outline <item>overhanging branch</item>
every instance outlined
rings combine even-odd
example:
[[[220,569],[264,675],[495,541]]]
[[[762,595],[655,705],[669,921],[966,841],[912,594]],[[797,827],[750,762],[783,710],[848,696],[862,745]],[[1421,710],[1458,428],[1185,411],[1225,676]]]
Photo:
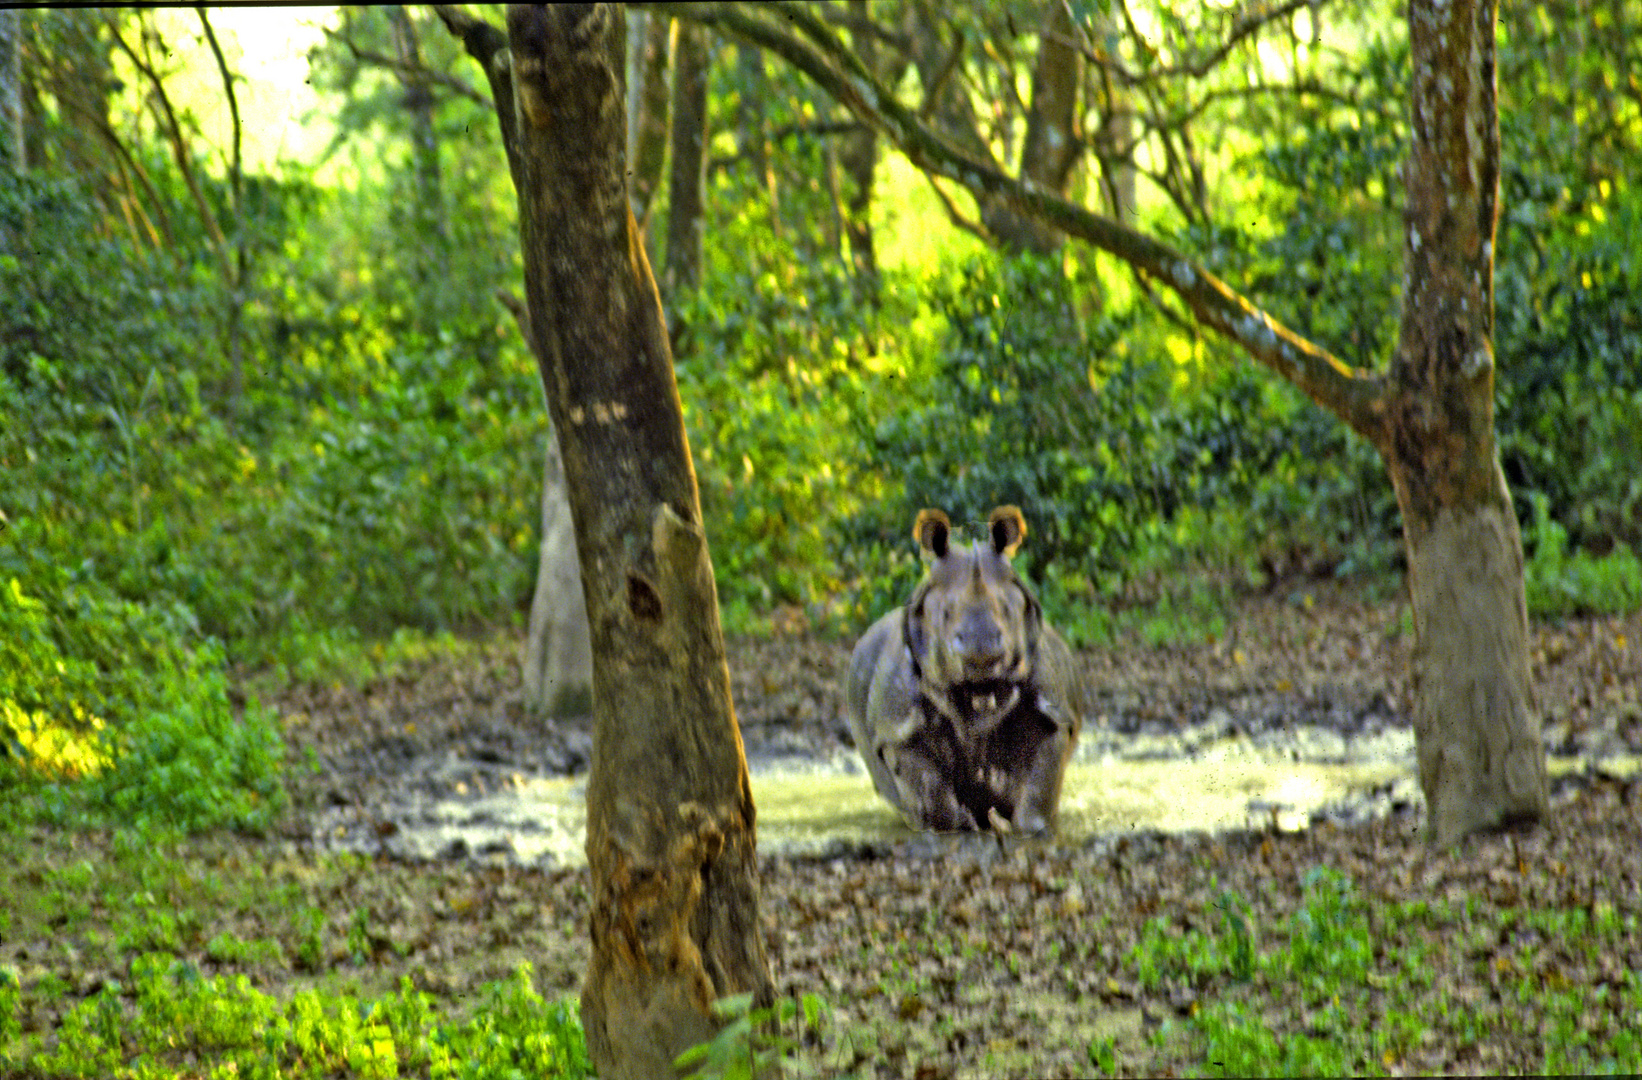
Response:
[[[1350,367],[1323,348],[1293,332],[1185,254],[1144,233],[1051,194],[1031,182],[1019,180],[960,151],[926,125],[877,80],[827,26],[802,5],[751,3],[667,3],[650,5],[675,16],[718,28],[782,56],[868,125],[888,138],[921,170],[959,183],[976,195],[996,197],[1021,212],[1119,258],[1177,294],[1199,322],[1221,333],[1258,361],[1273,369],[1374,444],[1383,445],[1382,376]]]

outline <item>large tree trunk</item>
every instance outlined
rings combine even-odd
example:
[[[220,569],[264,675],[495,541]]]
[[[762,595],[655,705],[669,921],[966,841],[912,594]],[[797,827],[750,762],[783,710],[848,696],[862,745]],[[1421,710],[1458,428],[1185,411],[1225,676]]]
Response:
[[[671,158],[666,259],[663,285],[670,302],[679,289],[694,289],[699,283],[703,251],[704,200],[707,126],[707,87],[709,56],[705,31],[695,23],[677,22],[676,29],[670,138]]]
[[[1383,447],[1402,511],[1416,636],[1413,676],[1419,768],[1433,840],[1444,844],[1474,831],[1543,818],[1548,806],[1540,723],[1530,684],[1521,538],[1495,448],[1493,407],[1492,256],[1497,214],[1499,155],[1495,74],[1495,4],[1478,0],[1414,0],[1410,8],[1413,140],[1407,174],[1404,298],[1400,337],[1388,377],[1388,437]]]
[[[588,786],[588,857],[593,880],[592,959],[582,998],[582,1017],[595,1067],[605,1077],[673,1076],[675,1055],[714,1033],[711,1002],[747,990],[764,1003],[774,997],[759,931],[753,804],[733,710],[713,576],[659,301],[627,199],[624,118],[610,40],[624,25],[614,8],[510,7],[508,25],[517,103],[520,219],[530,320],[540,347],[544,383],[559,438],[575,524],[594,655],[594,751]]]

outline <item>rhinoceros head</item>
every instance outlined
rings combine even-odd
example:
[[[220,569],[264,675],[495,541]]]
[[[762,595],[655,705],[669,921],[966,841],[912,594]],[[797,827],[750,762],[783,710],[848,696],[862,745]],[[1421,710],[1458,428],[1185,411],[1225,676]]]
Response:
[[[1009,561],[1027,531],[1022,513],[1016,506],[999,506],[989,516],[988,541],[953,548],[948,515],[938,510],[920,510],[914,526],[915,537],[932,558],[927,576],[914,593],[906,609],[906,639],[923,691],[950,717],[974,735],[990,730],[1014,707],[1033,672],[1042,621],[1041,606],[1015,572]]]

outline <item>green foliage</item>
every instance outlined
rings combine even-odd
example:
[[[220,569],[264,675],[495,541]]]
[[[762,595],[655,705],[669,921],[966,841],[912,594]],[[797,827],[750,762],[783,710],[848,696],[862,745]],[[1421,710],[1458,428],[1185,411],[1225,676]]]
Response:
[[[1441,996],[1434,1010],[1429,998],[1451,946],[1487,969],[1504,999],[1531,1002],[1546,1037],[1543,1069],[1548,1072],[1627,1071],[1642,1063],[1642,1045],[1624,1022],[1594,1023],[1589,989],[1560,979],[1555,955],[1598,955],[1633,928],[1610,905],[1549,911],[1509,908],[1489,912],[1476,903],[1370,902],[1341,873],[1319,866],[1304,874],[1301,904],[1265,951],[1255,942],[1248,903],[1230,893],[1219,896],[1214,928],[1177,933],[1161,920],[1150,920],[1126,961],[1148,989],[1183,983],[1200,991],[1220,991],[1193,1009],[1189,1023],[1206,1074],[1290,1076],[1381,1075],[1423,1043],[1438,1039],[1477,1044],[1511,1016]],[[1607,1015],[1617,1018],[1642,1006],[1642,978],[1628,976],[1624,989],[1604,985],[1597,993],[1614,999]],[[1522,963],[1517,963],[1507,942],[1523,943]],[[1547,953],[1536,960],[1530,948],[1544,942]]]
[[[1599,51],[1584,51],[1540,14],[1524,12],[1509,19],[1500,45],[1501,84],[1514,89],[1501,100],[1502,212],[1496,240],[1494,345],[1498,361],[1497,424],[1501,460],[1525,529],[1533,519],[1536,496],[1543,496],[1574,547],[1642,543],[1642,483],[1633,464],[1642,454],[1642,369],[1634,361],[1642,342],[1642,267],[1634,240],[1642,231],[1642,197],[1628,180],[1642,163],[1642,116],[1633,100],[1605,95],[1573,105],[1568,89]],[[1223,233],[1189,233],[1187,247],[1208,252],[1211,267],[1246,286],[1287,323],[1349,361],[1367,367],[1381,366],[1395,344],[1402,243],[1400,165],[1407,140],[1406,111],[1373,104],[1404,99],[1409,76],[1406,39],[1370,39],[1351,77],[1353,94],[1370,107],[1348,108],[1317,98],[1301,122],[1280,126],[1287,136],[1264,139],[1242,164],[1265,179],[1254,195],[1265,223]],[[1354,531],[1381,549],[1393,549],[1399,534],[1389,487],[1370,450],[1336,433],[1307,441],[1321,468],[1301,491],[1316,532]],[[1352,490],[1371,504],[1371,514],[1350,514],[1340,500]],[[1608,46],[1635,50],[1623,36]],[[1612,27],[1598,27],[1596,38],[1611,37]]]
[[[1176,589],[1182,562],[1194,560],[1246,576],[1265,558],[1284,565],[1291,550],[1312,553],[1346,573],[1385,569],[1397,549],[1396,508],[1375,453],[1298,394],[1231,356],[1179,356],[1179,342],[1144,310],[1080,320],[1075,303],[1087,287],[1054,262],[988,256],[926,284],[934,329],[926,345],[909,344],[896,393],[853,418],[886,492],[844,523],[844,565],[861,568],[864,615],[874,615],[905,596],[917,564],[889,562],[884,553],[911,550],[903,538],[917,508],[934,504],[974,527],[995,503],[1016,502],[1028,512],[1029,536],[1017,563],[1036,583],[1053,620],[1076,641],[1109,640],[1129,623],[1124,609],[1135,599],[1151,607],[1149,639],[1213,633],[1224,599],[1201,585]]]
[[[62,184],[0,183],[18,221],[32,221],[42,247],[32,266],[0,267],[0,292],[19,301],[5,316],[22,329],[0,353],[0,410],[20,421],[0,428],[1,500],[15,528],[0,544],[67,566],[133,600],[184,607],[203,632],[222,638],[236,660],[298,659],[280,642],[289,635],[344,629],[383,634],[400,625],[445,627],[505,619],[529,596],[539,499],[541,442],[547,429],[534,368],[519,346],[500,350],[500,324],[431,340],[407,332],[394,338],[350,303],[332,304],[319,291],[290,296],[277,317],[251,319],[254,368],[269,375],[247,387],[240,409],[224,398],[224,361],[196,344],[210,326],[196,309],[157,310],[149,295],[187,298],[189,285],[139,278],[139,271],[172,264],[109,240],[78,247],[68,234],[96,234],[83,199]],[[78,296],[83,280],[107,281],[101,293]]]
[[[1585,550],[1569,551],[1567,530],[1551,515],[1545,494],[1532,491],[1533,522],[1524,543],[1529,553],[1524,572],[1527,603],[1532,616],[1559,616],[1601,614],[1623,614],[1642,608],[1642,561],[1628,545],[1620,541],[1607,555],[1597,556]]]
[[[681,1070],[693,1065],[698,1067],[685,1075],[691,1080],[749,1080],[771,1074],[781,1062],[783,1055],[799,1046],[805,1034],[819,1032],[824,1007],[818,995],[806,994],[798,999],[783,997],[771,1006],[753,1009],[751,993],[728,996],[714,1003],[714,1015],[722,1025],[714,1038],[684,1051],[674,1064]],[[789,1024],[799,1027],[796,1035],[785,1034]]]
[[[112,980],[65,1012],[52,1044],[0,1022],[0,1059],[43,1077],[127,1078],[145,1080],[188,1075],[188,1063],[204,1059],[214,1062],[213,1074],[292,1080],[338,1075],[389,1078],[407,1073],[437,1080],[521,1080],[538,1077],[577,1079],[591,1075],[580,1023],[567,1003],[547,1004],[533,988],[528,964],[522,965],[510,979],[483,987],[480,1008],[466,1021],[439,1015],[428,997],[404,978],[397,993],[374,999],[316,989],[300,989],[284,1002],[255,988],[244,975],[205,977],[195,966],[164,951],[137,956],[131,963],[128,981]],[[15,979],[0,987],[0,1009],[16,1009]]]
[[[1150,919],[1143,928],[1141,938],[1129,951],[1124,962],[1133,966],[1141,985],[1152,991],[1163,987],[1169,979],[1183,978],[1192,985],[1198,985],[1215,976],[1227,975],[1239,980],[1248,980],[1254,969],[1254,946],[1247,902],[1229,892],[1223,892],[1217,900],[1219,933],[1193,927],[1178,929],[1159,919]]]
[[[837,575],[830,535],[832,524],[869,495],[873,480],[861,474],[862,451],[851,437],[851,416],[878,407],[883,382],[869,373],[883,364],[895,302],[877,311],[856,302],[849,277],[837,262],[807,262],[751,220],[737,217],[710,239],[706,258],[715,271],[711,286],[675,299],[673,318],[683,326],[676,355],[676,372],[727,626],[748,628],[781,604],[816,605],[837,589]]]
[[[19,766],[31,764],[17,727],[26,725],[35,737],[54,729],[94,746],[79,768],[47,772],[85,778],[70,789],[53,784],[48,802],[63,812],[134,824],[143,829],[197,831],[220,826],[264,830],[284,807],[285,795],[278,778],[284,754],[277,718],[251,701],[238,715],[229,699],[221,647],[211,640],[195,640],[179,607],[158,608],[119,599],[59,567],[34,564],[25,576],[46,590],[40,598],[24,594],[15,576],[0,598],[0,621],[10,662],[0,669],[0,719],[10,723],[6,744]]]
[[[918,507],[940,506],[958,523],[981,523],[993,505],[1012,502],[1029,509],[1030,551],[1037,561],[1112,566],[1121,552],[1132,550],[1166,506],[1169,494],[1151,406],[1163,396],[1157,363],[1129,364],[1111,354],[1124,327],[1105,321],[1085,333],[1075,322],[1070,283],[1057,265],[1041,260],[984,258],[964,266],[950,283],[937,285],[929,303],[946,325],[946,334],[908,379],[914,398],[882,417],[862,417],[859,424],[877,459],[890,468],[902,500],[879,529],[902,535]]]

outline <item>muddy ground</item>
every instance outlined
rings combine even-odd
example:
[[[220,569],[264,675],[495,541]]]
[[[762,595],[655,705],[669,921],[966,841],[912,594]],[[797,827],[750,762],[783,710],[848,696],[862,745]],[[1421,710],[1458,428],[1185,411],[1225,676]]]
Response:
[[[1246,897],[1259,924],[1278,925],[1299,901],[1304,872],[1320,865],[1340,870],[1369,898],[1473,896],[1492,904],[1608,905],[1624,914],[1642,913],[1642,827],[1636,782],[1596,766],[1555,784],[1556,820],[1537,834],[1480,839],[1451,854],[1426,850],[1417,798],[1368,825],[1208,836],[1139,834],[1067,846],[1000,849],[996,844],[940,845],[915,840],[832,859],[764,858],[763,911],[772,969],[782,994],[819,993],[834,1010],[827,1033],[804,1053],[819,1072],[893,1076],[1088,1075],[1090,1041],[1113,1038],[1122,1068],[1151,1074],[1191,1068],[1189,1040],[1149,1040],[1162,1024],[1192,1015],[1206,986],[1142,987],[1125,955],[1154,915],[1197,926],[1222,888]],[[1097,700],[1090,736],[1164,735],[1213,716],[1233,730],[1257,732],[1310,723],[1353,734],[1408,724],[1406,616],[1403,603],[1312,583],[1241,600],[1222,638],[1191,645],[1087,649],[1081,653]],[[359,691],[308,687],[276,699],[296,746],[314,751],[319,770],[302,780],[287,843],[324,846],[315,824],[343,812],[390,836],[396,823],[372,813],[408,774],[432,794],[484,793],[522,776],[583,772],[590,749],[589,722],[544,720],[521,703],[516,639],[500,635],[459,663],[426,663]],[[410,959],[417,978],[438,989],[504,972],[517,955],[532,958],[544,990],[574,990],[585,968],[585,872],[529,870],[470,851],[467,858],[393,868],[388,877],[460,896],[461,918],[443,920],[428,951]],[[1533,659],[1549,750],[1601,758],[1642,753],[1642,615],[1535,625]],[[801,633],[729,643],[734,696],[749,760],[847,751],[841,684],[850,644]],[[1396,1072],[1487,1072],[1540,1069],[1544,1042],[1531,1032],[1480,1039],[1435,1038],[1383,1063]],[[1457,965],[1437,991],[1476,1001],[1498,993],[1472,965]],[[1642,969],[1642,943],[1632,941],[1611,963]],[[1269,1019],[1276,1029],[1310,1023],[1299,1013]]]

